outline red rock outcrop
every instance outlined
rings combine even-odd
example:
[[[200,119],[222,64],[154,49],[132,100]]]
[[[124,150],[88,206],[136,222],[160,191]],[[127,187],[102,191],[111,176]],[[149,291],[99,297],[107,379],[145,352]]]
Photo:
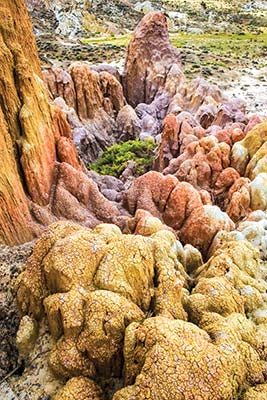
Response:
[[[192,115],[186,112],[181,112],[177,115],[168,114],[163,123],[163,128],[154,168],[165,175],[172,174],[181,181],[189,183],[203,195],[203,190],[209,193],[213,202],[229,215],[235,223],[248,216],[251,211],[259,209],[264,210],[267,205],[265,198],[267,178],[265,164],[264,123],[253,126],[259,120],[253,116],[249,126],[254,128],[247,133],[247,128],[245,124],[240,122],[233,122],[234,117],[228,121],[226,126],[223,130],[218,126],[211,126],[206,130],[201,127]],[[247,149],[251,149],[251,155]],[[250,178],[243,177],[244,174]]]
[[[179,153],[179,127],[178,122],[174,114],[168,114],[164,120],[163,125],[163,130],[161,136],[161,141],[156,159],[154,164],[154,168],[160,172],[162,172],[169,164],[172,159],[177,157]]]
[[[177,231],[179,237],[184,244],[189,243],[201,251],[206,254],[215,234],[222,229],[229,231],[234,229],[234,224],[226,213],[222,212],[218,207],[211,205],[211,200],[209,195],[205,190],[200,191],[196,190],[192,185],[186,182],[181,182],[173,175],[163,175],[155,171],[151,171],[140,177],[135,180],[132,185],[124,194],[124,199],[123,203],[127,210],[132,214],[141,209],[150,212],[153,216],[158,218],[167,225]]]
[[[119,81],[111,74],[105,71],[97,72],[90,68],[88,64],[84,62],[74,62],[67,71],[61,68],[49,69],[43,72],[44,78],[52,98],[61,97],[65,100],[66,104],[76,110],[77,114],[81,120],[90,120],[95,118],[102,108],[111,116],[117,115],[119,111],[125,104],[122,87]]]
[[[151,103],[164,89],[169,93],[175,95],[177,85],[171,86],[170,81],[174,78],[178,84],[182,78],[180,56],[179,51],[170,45],[168,35],[167,20],[162,12],[154,12],[146,15],[138,25],[128,47],[124,75],[123,80],[126,98],[128,102],[131,106],[135,107],[140,103]]]

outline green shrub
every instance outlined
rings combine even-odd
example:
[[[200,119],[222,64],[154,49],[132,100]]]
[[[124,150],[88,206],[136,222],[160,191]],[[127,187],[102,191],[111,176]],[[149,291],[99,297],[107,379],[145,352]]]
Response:
[[[109,175],[119,177],[125,168],[129,160],[135,161],[136,165],[136,175],[139,176],[146,172],[152,167],[154,151],[157,146],[152,140],[147,140],[143,142],[135,140],[131,140],[123,143],[116,144],[105,150],[100,157],[96,162],[89,165],[88,168],[97,172],[103,175]]]

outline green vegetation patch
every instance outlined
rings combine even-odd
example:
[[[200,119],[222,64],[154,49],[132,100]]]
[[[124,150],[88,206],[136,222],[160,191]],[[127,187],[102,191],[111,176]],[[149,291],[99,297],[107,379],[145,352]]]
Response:
[[[133,160],[136,164],[136,175],[139,176],[143,174],[148,171],[151,167],[153,162],[154,156],[154,151],[157,146],[158,145],[149,139],[143,142],[135,140],[128,141],[123,143],[116,144],[105,150],[100,157],[96,162],[89,165],[87,169],[93,170],[103,175],[109,175],[119,177],[124,170],[126,166],[128,161]]]

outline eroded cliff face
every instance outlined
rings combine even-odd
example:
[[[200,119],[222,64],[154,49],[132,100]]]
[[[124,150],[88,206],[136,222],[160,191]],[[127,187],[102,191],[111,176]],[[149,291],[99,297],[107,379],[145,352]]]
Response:
[[[0,243],[14,244],[28,241],[40,234],[44,227],[59,218],[74,219],[86,225],[91,226],[103,219],[103,214],[108,209],[109,218],[118,214],[117,208],[111,205],[99,192],[97,187],[83,172],[83,166],[76,153],[72,138],[71,130],[64,113],[58,108],[49,104],[47,91],[42,80],[42,75],[30,20],[23,0],[1,2],[0,10],[1,23],[0,32],[0,120],[1,134],[0,143],[1,157],[0,174],[1,178]],[[102,210],[95,219],[94,207],[100,205]],[[95,205],[91,204],[92,199]]]
[[[29,210],[29,202],[26,196],[25,190],[40,204],[47,204],[52,181],[53,166],[56,156],[53,144],[52,116],[41,81],[41,71],[37,52],[33,36],[31,32],[31,23],[24,2],[20,1],[3,1],[0,7],[1,24],[0,31],[1,50],[0,55],[0,82],[1,88],[0,92],[1,158],[1,209],[0,213],[1,225],[1,242],[6,241],[10,243],[14,243],[31,239],[34,235],[34,228],[30,226],[31,217]]]

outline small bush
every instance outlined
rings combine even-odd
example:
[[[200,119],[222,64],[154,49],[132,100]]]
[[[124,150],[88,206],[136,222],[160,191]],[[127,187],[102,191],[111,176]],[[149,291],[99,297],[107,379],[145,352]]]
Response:
[[[136,164],[136,175],[139,176],[146,172],[152,167],[154,151],[157,146],[152,140],[147,140],[143,142],[135,140],[131,140],[126,142],[117,144],[112,146],[104,151],[100,157],[96,162],[89,165],[88,168],[97,172],[103,175],[109,175],[119,177],[124,170],[126,166],[128,161],[133,160]]]

